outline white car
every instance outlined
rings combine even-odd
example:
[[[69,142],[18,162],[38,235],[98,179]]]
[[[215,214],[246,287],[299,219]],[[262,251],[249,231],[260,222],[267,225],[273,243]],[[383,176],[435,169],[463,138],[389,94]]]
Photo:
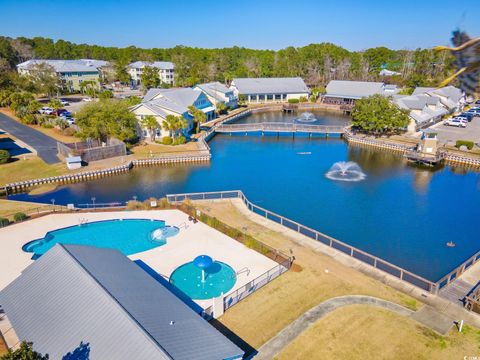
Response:
[[[41,114],[51,115],[55,110],[53,108],[47,107],[43,107],[37,111]]]
[[[93,101],[93,99],[89,97],[85,98],[84,98],[81,100],[85,102],[89,102]]]
[[[461,120],[457,119],[453,118],[455,119],[449,119],[445,121],[444,125],[449,126],[460,127],[465,128],[467,123]]]
[[[63,106],[67,106],[71,104],[67,101],[68,100],[63,99],[59,99],[59,100],[62,105]]]

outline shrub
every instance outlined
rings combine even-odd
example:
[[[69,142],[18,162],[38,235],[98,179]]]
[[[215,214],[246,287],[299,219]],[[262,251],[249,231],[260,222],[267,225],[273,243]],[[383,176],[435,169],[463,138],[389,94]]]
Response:
[[[170,145],[174,142],[173,141],[172,137],[168,136],[166,136],[162,138],[162,141],[161,141],[163,145]]]
[[[0,149],[0,164],[2,164],[7,163],[10,159],[11,155],[10,154],[7,150]]]
[[[318,97],[319,96],[313,95],[311,95],[310,98],[310,102],[314,102],[313,103],[317,101]]]
[[[76,130],[75,129],[71,127],[68,127],[63,130],[63,134],[67,136],[72,136],[76,134]]]
[[[474,144],[474,142],[473,141],[461,140],[457,140],[456,143],[455,147],[460,148],[462,146],[466,146],[468,150],[471,150],[473,148]]]
[[[10,221],[6,218],[0,218],[0,227],[4,227],[8,225],[9,225]]]
[[[184,136],[180,136],[173,141],[173,145],[178,145],[185,144],[186,142],[186,138]]]
[[[292,99],[288,99],[288,103],[293,104],[299,103],[300,101],[299,99],[293,98]]]
[[[14,214],[14,220],[15,222],[19,222],[23,221],[27,219],[27,215],[25,213],[21,212],[18,212]]]
[[[46,122],[48,123],[43,123],[41,126],[44,128],[50,129],[54,127],[54,125],[50,123]]]
[[[306,96],[303,96],[299,98],[299,102],[307,102],[308,100]]]

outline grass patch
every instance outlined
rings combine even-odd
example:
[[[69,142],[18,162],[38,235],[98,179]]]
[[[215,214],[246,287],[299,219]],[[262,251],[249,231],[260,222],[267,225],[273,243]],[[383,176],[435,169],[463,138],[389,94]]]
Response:
[[[243,214],[247,210],[236,200],[219,202],[196,202],[195,206],[211,217],[215,217],[225,224],[255,238],[259,241],[282,251],[287,254],[293,254],[296,259],[294,263],[302,268],[299,272],[289,271],[257,291],[227,311],[220,319],[222,323],[256,349],[263,344],[306,311],[320,303],[332,297],[352,294],[356,295],[360,294],[374,296],[410,307],[415,306],[412,298],[352,268],[346,266],[334,259],[316,251],[312,248],[294,241],[282,232],[275,231],[251,220]]]
[[[5,164],[0,165],[0,186],[13,182],[59,175],[67,173],[68,171],[63,163],[60,163],[49,165],[44,162],[38,157],[34,156],[35,157],[27,157],[24,159],[18,159]]]
[[[334,311],[318,321],[304,332],[291,343],[276,357],[280,360],[289,359],[423,359],[439,359],[444,360],[461,359],[465,356],[478,355],[478,340],[470,334],[462,334],[453,329],[447,336],[443,337],[424,327],[411,319],[386,310],[367,305],[351,305]]]

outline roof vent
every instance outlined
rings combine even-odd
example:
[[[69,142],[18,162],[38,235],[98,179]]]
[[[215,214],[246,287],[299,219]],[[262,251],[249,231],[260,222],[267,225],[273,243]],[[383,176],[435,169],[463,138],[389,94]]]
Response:
[[[169,324],[170,325],[174,325],[175,323],[175,321],[171,320]]]

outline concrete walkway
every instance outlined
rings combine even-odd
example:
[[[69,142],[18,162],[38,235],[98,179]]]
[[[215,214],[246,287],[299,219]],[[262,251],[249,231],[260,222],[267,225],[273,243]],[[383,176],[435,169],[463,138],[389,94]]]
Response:
[[[13,119],[2,113],[0,113],[0,129],[1,129],[11,134],[33,148],[34,148],[40,158],[48,164],[52,164],[60,162],[59,158],[57,156],[57,141],[52,138]]]
[[[430,327],[437,331],[439,330],[445,333],[452,327],[453,321],[444,317],[429,306],[427,311],[423,310],[425,307],[415,312],[397,304],[374,297],[357,295],[351,295],[332,298],[323,302],[306,312],[286,327],[274,337],[260,348],[258,353],[255,357],[255,360],[265,360],[274,358],[285,347],[294,340],[309,327],[322,318],[331,312],[344,306],[355,305],[370,305],[385,309],[406,317],[410,317],[428,327]],[[421,312],[420,316],[414,315]]]

